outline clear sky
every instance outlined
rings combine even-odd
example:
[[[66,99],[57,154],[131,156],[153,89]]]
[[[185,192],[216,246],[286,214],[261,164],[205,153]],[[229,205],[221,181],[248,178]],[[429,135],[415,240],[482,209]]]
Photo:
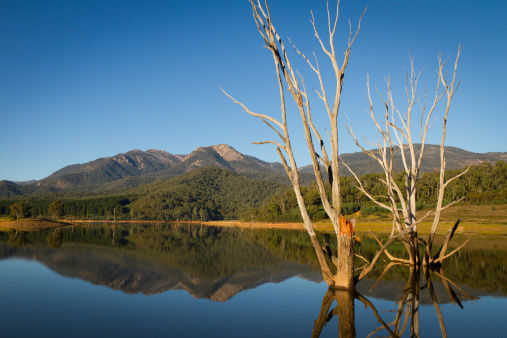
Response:
[[[253,141],[272,139],[272,132],[258,120],[247,115],[220,92],[219,85],[257,111],[279,116],[279,102],[271,56],[263,46],[252,19],[250,5],[246,0],[222,1],[43,1],[1,0],[0,6],[0,179],[17,180],[39,179],[68,164],[84,162],[134,149],[162,149],[172,153],[188,153],[199,146],[227,143],[242,152],[270,161],[279,160],[272,147],[252,145]],[[421,90],[433,90],[438,52],[452,59],[460,42],[463,52],[457,77],[462,83],[450,112],[447,144],[476,152],[507,151],[506,131],[507,47],[507,1],[370,1],[342,0],[339,33],[336,39],[337,49],[343,49],[348,31],[347,17],[356,22],[366,4],[368,8],[361,31],[353,48],[344,86],[340,125],[342,153],[357,151],[343,127],[347,113],[357,135],[376,141],[366,110],[366,74],[370,75],[373,84],[382,89],[384,76],[391,75],[395,92],[402,94],[409,54],[414,56],[416,68],[423,71]],[[308,54],[317,50],[323,68],[327,63],[313,37],[308,12],[313,8],[322,36],[328,28],[324,0],[271,0],[271,12],[282,38],[290,38]],[[301,137],[300,123],[297,116],[289,121],[294,130],[295,148],[299,165],[308,164],[307,151]],[[295,54],[291,56],[311,88],[316,86],[312,75]],[[315,95],[313,113],[324,130],[326,116]],[[436,120],[429,142],[439,143],[439,120]]]

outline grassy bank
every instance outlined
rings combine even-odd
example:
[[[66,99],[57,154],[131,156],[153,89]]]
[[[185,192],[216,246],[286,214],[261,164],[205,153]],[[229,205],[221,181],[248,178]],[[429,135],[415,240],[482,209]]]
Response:
[[[498,205],[458,205],[444,211],[441,218],[438,234],[444,234],[453,226],[457,219],[462,220],[456,232],[467,234],[498,235],[507,235],[507,203]],[[168,223],[163,221],[115,221],[73,220],[66,220],[54,221],[27,219],[12,221],[7,218],[0,218],[0,229],[33,230],[58,227],[71,224],[102,223]],[[246,222],[235,220],[224,220],[222,221],[183,221],[174,223],[191,224],[203,224],[212,226],[235,227],[254,229],[303,229],[302,223],[280,222]],[[378,233],[390,233],[393,221],[388,217],[370,215],[366,216],[355,214],[347,217],[356,219],[356,232],[361,233],[371,231]],[[326,219],[315,223],[316,230],[323,232],[332,232],[333,228],[331,223]],[[418,225],[418,233],[423,234],[428,234],[431,226],[431,218]],[[427,210],[422,210],[418,212],[419,217],[425,214]]]
[[[499,205],[458,205],[444,211],[441,217],[438,233],[445,234],[455,223],[457,219],[461,220],[457,233],[491,234],[507,235],[507,204]],[[377,233],[390,233],[392,225],[392,219],[388,217],[374,216],[375,215],[363,216],[358,214],[347,216],[356,219],[356,232],[366,232],[370,230]],[[229,221],[211,221],[204,224],[223,226],[235,226],[247,228],[270,228],[293,229],[303,229],[302,223],[289,223],[285,222],[275,223],[251,222]],[[327,220],[323,220],[315,223],[316,229],[325,232],[333,232],[332,224]],[[418,227],[418,232],[422,234],[428,234],[431,227],[431,216],[427,221],[423,221]],[[425,214],[428,210],[422,210],[417,214],[420,216]]]
[[[28,219],[15,220],[13,221],[6,219],[2,219],[0,222],[0,231],[7,231],[12,229],[17,230],[27,231],[31,231],[43,229],[54,228],[71,225],[70,223],[55,221],[46,220]]]

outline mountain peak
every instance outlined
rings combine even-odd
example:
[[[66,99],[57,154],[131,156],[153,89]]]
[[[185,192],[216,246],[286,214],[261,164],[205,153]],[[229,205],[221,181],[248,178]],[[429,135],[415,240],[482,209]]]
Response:
[[[109,157],[100,158],[86,163],[69,165],[55,172],[45,179],[34,182],[0,182],[0,198],[23,195],[40,194],[53,194],[62,191],[79,191],[83,192],[100,191],[107,189],[129,189],[134,186],[148,182],[152,182],[158,177],[170,177],[183,174],[199,167],[214,167],[226,169],[240,173],[284,173],[282,165],[277,162],[269,163],[252,156],[242,154],[228,144],[217,144],[196,149],[188,155],[176,155],[157,149],[151,149],[144,151],[136,149]],[[507,153],[474,153],[453,147],[446,147],[447,169],[458,169],[470,164],[477,164],[483,162],[494,162],[507,159]],[[381,168],[374,163],[363,153],[341,154],[343,160],[360,175],[367,173],[381,172]],[[427,144],[423,162],[423,172],[439,170],[440,166],[439,151],[439,146]],[[396,151],[395,170],[403,170],[402,164],[400,160],[400,149]],[[312,166],[300,168],[302,172],[313,172]],[[415,145],[416,154],[420,151],[420,145]]]
[[[238,161],[243,159],[244,155],[239,152],[232,147],[226,144],[220,144],[216,145],[210,147],[216,151],[219,155],[227,161]]]
[[[156,149],[149,149],[145,151],[147,152],[145,153],[156,154],[165,154],[163,155],[171,154],[167,152],[162,150]]]

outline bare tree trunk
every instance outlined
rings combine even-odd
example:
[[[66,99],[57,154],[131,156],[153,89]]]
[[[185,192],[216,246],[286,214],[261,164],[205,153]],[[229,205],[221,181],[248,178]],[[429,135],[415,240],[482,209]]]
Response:
[[[419,257],[419,246],[417,232],[409,232],[410,240],[410,249],[409,253],[410,257],[410,262],[411,260],[412,264],[418,266],[420,262]]]
[[[335,293],[335,297],[337,301],[337,305],[338,325],[338,336],[346,338],[351,337],[356,337],[355,322],[354,291],[348,290],[336,290]]]
[[[329,289],[326,293],[323,299],[320,311],[318,317],[314,322],[312,333],[312,338],[318,338],[321,333],[323,328],[331,318],[328,318],[328,313],[331,306],[334,300],[334,290]]]
[[[337,237],[338,237],[337,249],[338,251],[336,261],[336,267],[339,272],[335,276],[334,281],[334,285],[336,288],[349,289],[354,289],[354,233],[353,224],[345,219],[343,216],[340,216],[340,232]]]
[[[280,140],[255,142],[257,144],[274,144],[283,166],[292,184],[305,229],[312,241],[321,269],[324,280],[333,288],[354,289],[353,242],[353,225],[347,222],[341,214],[341,193],[340,189],[338,141],[338,115],[344,76],[347,67],[352,46],[358,34],[364,13],[360,18],[354,35],[351,26],[348,41],[341,66],[338,62],[334,44],[334,37],[337,26],[339,4],[338,0],[335,17],[332,19],[328,8],[329,45],[320,38],[312,12],[311,21],[316,39],[331,63],[336,82],[333,101],[328,100],[318,61],[312,62],[293,45],[295,50],[308,64],[319,80],[320,88],[317,94],[323,103],[329,119],[330,127],[329,142],[331,146],[330,157],[327,152],[325,143],[313,122],[309,97],[305,85],[304,79],[293,67],[284,44],[273,23],[269,6],[266,0],[263,6],[260,1],[250,0],[255,23],[267,49],[271,51],[273,57],[281,104],[281,121],[268,115],[255,113],[224,91],[223,92],[249,114],[260,119],[276,133]],[[304,131],[304,136],[309,153],[322,205],[334,228],[338,247],[336,257],[329,248],[325,253],[316,235],[314,227],[307,210],[301,190],[299,172],[293,152],[288,128],[285,96],[287,91],[291,96],[299,112]],[[326,168],[331,189],[331,200],[327,195],[321,165]],[[320,147],[320,154],[315,150],[314,137]],[[333,262],[336,267],[336,272],[332,272],[329,262]]]
[[[443,338],[447,338],[447,335],[444,321],[443,317],[435,291],[431,279],[431,272],[427,269],[426,268],[424,272],[426,281],[428,288],[437,316],[442,335]]]
[[[315,321],[312,333],[312,337],[315,338],[319,337],[323,328],[335,315],[338,316],[338,337],[356,337],[355,324],[355,309],[354,302],[356,294],[354,290],[343,290],[329,289],[323,299],[321,309],[318,317]],[[331,306],[336,299],[337,304],[334,309],[330,310]]]
[[[420,273],[420,269],[416,266],[411,266],[410,269],[411,294],[411,337],[420,337],[419,313],[419,293],[420,289],[419,285]]]

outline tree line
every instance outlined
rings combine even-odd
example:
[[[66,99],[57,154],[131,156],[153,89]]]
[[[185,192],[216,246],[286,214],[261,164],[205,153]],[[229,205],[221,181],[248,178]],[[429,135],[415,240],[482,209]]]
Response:
[[[128,206],[131,202],[133,198],[126,196],[109,196],[105,197],[78,199],[60,199],[56,200],[44,199],[8,200],[0,200],[0,215],[9,216],[13,219],[28,218],[28,217],[37,218],[44,218],[48,217],[55,218],[86,219],[98,219],[102,220],[113,219],[116,215],[116,219],[128,219],[130,216],[130,210]]]
[[[499,161],[494,164],[487,162],[472,166],[468,172],[451,183],[444,197],[444,201],[450,201],[463,198],[463,202],[478,204],[494,204],[507,203],[507,162]],[[292,190],[288,189],[275,195],[259,208],[248,210],[240,216],[244,220],[273,221],[289,221],[300,222],[301,218],[298,208],[296,198]],[[370,201],[362,192],[357,189],[355,178],[348,176],[341,176],[340,181],[342,192],[342,213],[349,215],[360,210],[363,215],[373,214],[384,215],[386,211]],[[437,196],[439,172],[430,172],[422,175],[418,183],[418,202],[417,209],[435,206]],[[326,215],[323,209],[317,186],[313,183],[301,188],[311,219],[316,220],[325,219]],[[380,181],[384,174],[366,174],[360,177],[363,186],[375,196],[386,196],[385,185]],[[401,183],[405,178],[405,173],[397,173],[395,180]],[[448,170],[445,175],[451,177],[457,174],[460,170]],[[327,193],[330,194],[330,186],[326,185]]]
[[[9,216],[13,219],[32,217],[38,218],[45,217],[74,219],[119,220],[209,220],[236,219],[266,221],[301,221],[296,198],[291,188],[286,184],[250,178],[221,169],[213,168],[203,168],[183,176],[150,185],[130,196],[122,195],[77,199],[52,199],[0,200],[0,215]],[[500,161],[494,164],[486,163],[472,166],[467,174],[452,182],[444,197],[448,200],[464,198],[464,202],[479,204],[484,203],[507,203],[507,162]],[[355,179],[345,175],[341,178],[342,200],[342,214],[351,214],[360,210],[362,214],[381,214],[385,212],[366,198],[356,187]],[[436,194],[438,187],[438,172],[431,172],[422,175],[419,181],[418,192],[418,209],[433,206],[436,200]],[[302,192],[309,210],[310,217],[315,220],[326,218],[321,202],[317,186],[313,183],[302,186]],[[361,177],[362,185],[378,197],[386,194],[380,180],[382,174],[366,174]],[[397,182],[404,180],[404,175],[400,172],[396,177]],[[450,176],[456,175],[457,170],[450,170],[446,173]]]

